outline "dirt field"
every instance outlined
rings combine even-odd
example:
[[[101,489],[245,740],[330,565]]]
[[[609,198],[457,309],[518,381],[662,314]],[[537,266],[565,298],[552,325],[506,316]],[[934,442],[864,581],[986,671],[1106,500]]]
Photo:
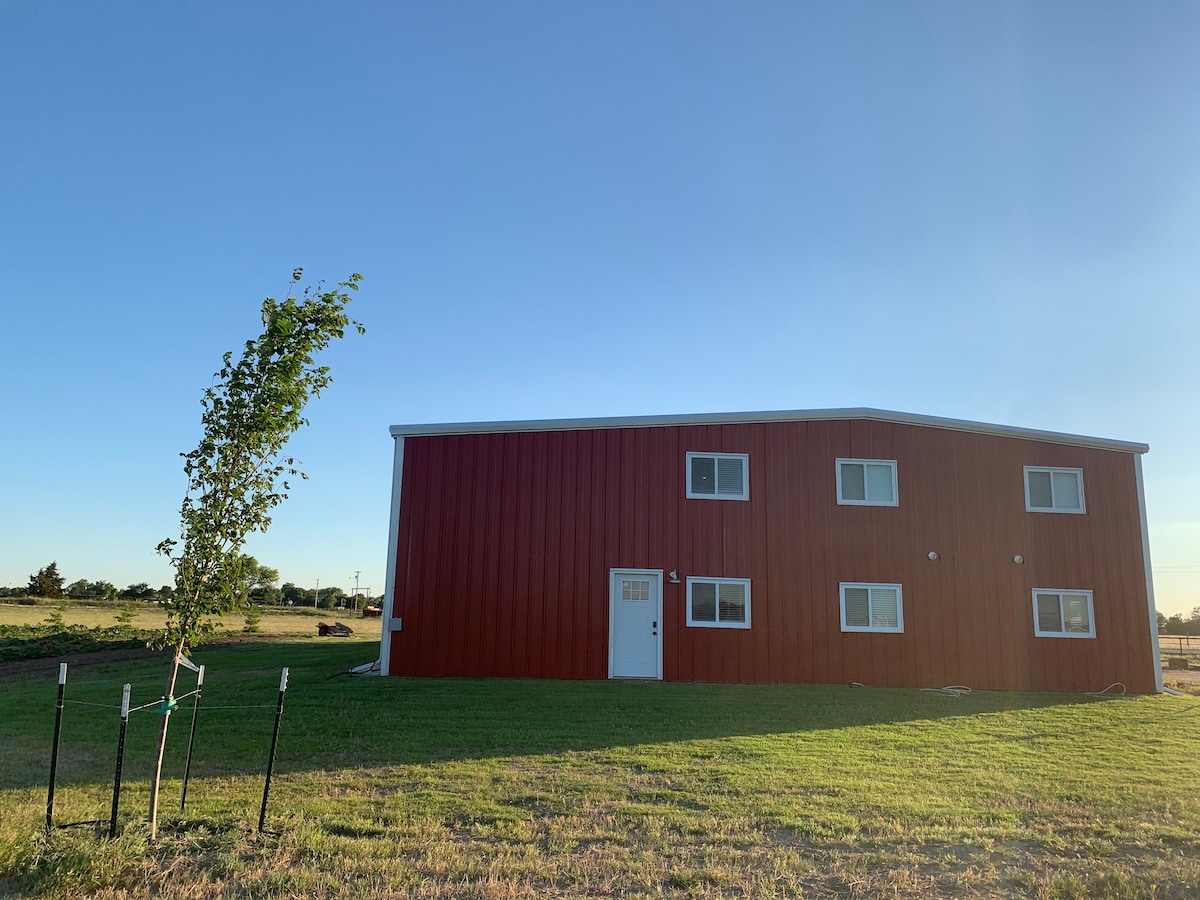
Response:
[[[1194,669],[1187,670],[1163,670],[1163,676],[1164,686],[1175,690],[1194,695],[1200,695],[1200,669]]]

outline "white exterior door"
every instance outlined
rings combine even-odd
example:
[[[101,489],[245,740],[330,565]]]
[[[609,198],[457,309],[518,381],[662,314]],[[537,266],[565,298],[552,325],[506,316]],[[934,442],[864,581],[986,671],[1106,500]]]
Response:
[[[610,648],[609,673],[612,678],[637,678],[662,679],[662,570],[615,569],[610,571]]]

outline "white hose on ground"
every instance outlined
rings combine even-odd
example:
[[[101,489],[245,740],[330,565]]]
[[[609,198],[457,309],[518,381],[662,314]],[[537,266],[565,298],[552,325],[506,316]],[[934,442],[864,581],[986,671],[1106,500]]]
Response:
[[[972,693],[972,688],[964,685],[950,685],[940,688],[926,688],[920,689],[924,692],[938,693],[955,697],[960,697],[966,694]]]

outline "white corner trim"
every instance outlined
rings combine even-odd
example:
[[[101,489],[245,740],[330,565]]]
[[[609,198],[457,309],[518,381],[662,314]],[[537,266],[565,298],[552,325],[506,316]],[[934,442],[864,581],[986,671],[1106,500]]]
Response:
[[[390,660],[390,637],[396,576],[396,563],[398,548],[399,524],[403,466],[404,436],[394,436],[395,443],[388,543],[388,557],[386,562],[385,595],[382,616],[380,654],[380,674],[385,676],[389,674]]]
[[[556,431],[782,422],[864,420],[913,425],[1059,444],[1132,453],[1149,452],[1148,444],[902,412],[859,407],[838,409],[738,412],[652,416],[607,417],[428,424],[393,425],[390,430],[393,436],[420,436],[489,433]]]
[[[1141,456],[1137,454],[1134,459],[1136,482],[1138,497],[1144,567],[1149,623],[1149,631],[1155,676],[1156,689],[1160,693],[1164,691],[1160,645],[1158,638],[1157,613],[1153,585],[1147,514]]]

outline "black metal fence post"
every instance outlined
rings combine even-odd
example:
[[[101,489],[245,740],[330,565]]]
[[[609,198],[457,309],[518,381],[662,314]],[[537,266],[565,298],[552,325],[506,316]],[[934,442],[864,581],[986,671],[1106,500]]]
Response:
[[[67,663],[59,663],[58,687],[55,723],[52,743],[48,795],[47,800],[45,830],[47,835],[51,832],[53,825],[53,811],[55,790],[56,774],[63,713],[67,667]]]
[[[277,744],[283,710],[288,677],[288,667],[283,667],[281,676],[277,709],[271,745],[258,827],[259,834],[264,831],[266,812],[269,792],[276,755]]]
[[[192,759],[202,685],[204,680],[205,666],[200,664],[197,674],[197,682],[193,710],[193,714],[184,774],[183,779],[180,806],[180,812],[184,812],[190,776],[190,770]]]
[[[116,838],[124,751],[129,712],[131,684],[127,682],[123,687],[121,707],[121,718],[118,742],[111,814],[110,818],[109,837]]]

